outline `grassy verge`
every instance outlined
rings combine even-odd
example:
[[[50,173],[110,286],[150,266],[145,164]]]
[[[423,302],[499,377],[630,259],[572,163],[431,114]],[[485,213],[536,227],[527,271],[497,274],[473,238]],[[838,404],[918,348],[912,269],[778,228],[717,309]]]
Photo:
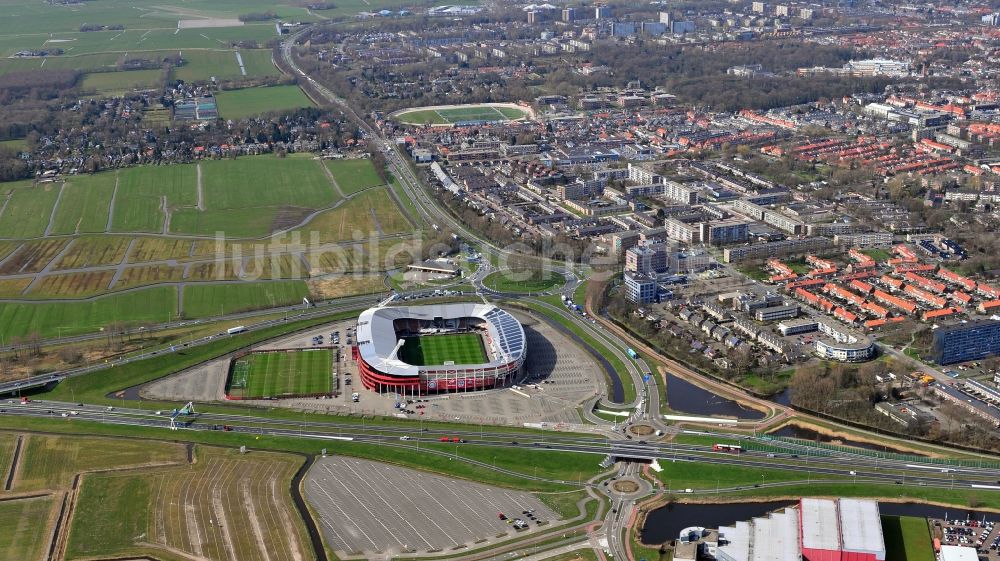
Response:
[[[489,274],[482,283],[487,287],[500,292],[527,293],[536,293],[550,290],[562,284],[565,280],[561,275],[541,270],[536,270],[528,272],[516,272],[504,270]]]
[[[977,508],[1000,509],[1000,492],[971,489],[953,489],[931,488],[908,485],[892,485],[867,483],[839,482],[830,482],[805,485],[792,485],[788,487],[752,489],[732,493],[727,497],[789,497],[812,496],[876,498],[886,500],[894,500],[912,502],[929,502],[961,508]]]
[[[155,427],[112,425],[71,418],[44,418],[10,417],[5,419],[5,428],[12,430],[43,431],[52,433],[128,437],[155,440],[198,443],[233,448],[246,445],[248,449],[265,450],[315,455],[324,447],[329,453],[361,458],[477,481],[488,481],[493,485],[536,492],[561,492],[577,490],[575,486],[527,479],[534,476],[551,479],[584,481],[598,473],[599,456],[579,453],[538,450],[435,444],[422,444],[420,450],[432,450],[457,455],[458,458],[422,453],[414,446],[338,441],[322,441],[298,437],[257,435],[243,433],[176,430]],[[460,460],[473,460],[512,472],[506,473]]]
[[[884,540],[886,547],[886,561],[934,561],[934,556],[932,544],[926,519],[915,517],[881,516]]]
[[[589,498],[585,490],[581,489],[562,493],[541,493],[537,494],[538,498],[555,512],[563,519],[569,519],[574,518],[580,514],[577,504],[582,499]],[[596,499],[590,498],[585,507],[589,506],[589,502],[597,503]]]

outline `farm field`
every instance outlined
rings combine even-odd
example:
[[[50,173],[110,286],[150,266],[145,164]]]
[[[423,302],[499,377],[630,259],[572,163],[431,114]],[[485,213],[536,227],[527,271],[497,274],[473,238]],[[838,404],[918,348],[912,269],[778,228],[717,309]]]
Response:
[[[0,433],[0,480],[5,481],[9,471],[13,457],[16,437],[13,433]]]
[[[40,560],[47,544],[50,520],[53,516],[54,496],[41,496],[39,497],[0,501],[0,559],[31,561]]]
[[[328,274],[342,274],[375,273],[402,266],[410,262],[412,257],[419,254],[421,241],[411,238],[398,238],[381,240],[360,244],[340,245],[322,252],[314,252],[307,255],[311,274],[315,277]]]
[[[305,282],[300,280],[261,282],[237,282],[222,284],[186,285],[183,289],[184,315],[188,318],[197,318],[228,314],[262,308],[299,304],[304,298],[309,296]]]
[[[303,240],[310,240],[313,233],[317,235],[320,242],[336,242],[355,239],[355,232],[360,233],[363,238],[368,238],[372,233],[393,234],[409,231],[413,228],[388,193],[387,188],[376,188],[355,196],[337,208],[325,211],[314,218],[306,225],[296,230],[301,235]]]
[[[140,237],[135,240],[129,259],[129,263],[141,263],[151,261],[173,260],[184,261],[197,258],[215,257],[217,249],[215,240],[194,240],[164,237]],[[231,244],[223,242],[223,251],[227,254],[231,254]]]
[[[238,119],[248,116],[271,112],[276,112],[304,107],[313,107],[314,105],[298,86],[288,85],[284,86],[256,87],[224,91],[217,94],[216,99],[220,116],[225,119]]]
[[[176,444],[128,440],[114,441],[113,449],[109,448],[107,439],[77,436],[62,436],[31,434],[23,436],[21,457],[14,480],[13,490],[18,492],[69,489],[73,475],[81,472],[153,465],[178,464],[185,462],[185,451],[182,445]]]
[[[51,234],[100,233],[106,230],[108,215],[117,177],[115,173],[109,172],[90,175],[78,175],[68,178],[65,184],[59,205],[56,211]]]
[[[79,268],[115,264],[120,263],[124,258],[130,242],[130,238],[124,237],[102,236],[100,237],[91,237],[77,238],[53,268],[55,270],[75,269]]]
[[[387,291],[381,275],[344,275],[334,278],[310,279],[307,283],[310,294],[319,299],[328,299],[360,294],[379,294]]]
[[[119,170],[119,185],[116,199],[112,224],[112,230],[118,232],[162,232],[165,216],[162,210],[164,199],[168,208],[175,208],[181,206],[193,206],[197,204],[197,190],[196,167],[192,165],[172,165],[168,166],[144,166]]]
[[[78,503],[69,531],[67,559],[92,558],[153,553],[166,549],[179,552],[186,558],[213,559],[268,559],[272,561],[301,561],[314,556],[300,516],[294,508],[288,491],[292,476],[303,460],[291,455],[256,451],[241,456],[236,450],[198,446],[195,450],[197,461],[191,465],[158,468],[132,472],[89,474],[83,478]]]
[[[12,140],[6,140],[0,141],[0,150],[11,150],[16,151],[23,150],[27,148],[27,144],[26,140],[22,139],[14,139]]]
[[[163,322],[177,317],[177,287],[152,287],[139,291],[110,295],[85,301],[24,303],[18,302],[0,302],[0,336],[7,338],[37,333],[43,337],[53,337],[92,332],[108,326],[115,322]]]
[[[342,191],[347,195],[372,187],[385,184],[378,175],[372,162],[366,158],[359,159],[337,160],[325,160],[325,164],[333,175]]]
[[[507,121],[523,118],[528,115],[528,111],[510,107],[498,107],[485,104],[474,104],[458,107],[437,109],[429,108],[417,108],[399,113],[394,118],[399,122],[418,125],[422,124],[445,125],[468,121]]]
[[[35,273],[41,271],[71,241],[67,239],[41,239],[27,242],[23,244],[0,265],[0,274],[6,274]]]
[[[0,238],[8,238],[19,239],[39,237],[44,234],[53,208],[59,195],[60,185],[55,183],[44,183],[33,186],[31,181],[20,181],[10,183],[0,184],[0,206],[6,198],[6,205],[0,215]]]
[[[93,91],[102,95],[114,95],[139,90],[156,89],[160,87],[163,74],[162,70],[154,69],[152,70],[139,70],[93,73],[87,74],[82,81],[81,87],[86,92]]]
[[[333,205],[338,197],[317,161],[305,158],[279,158],[275,156],[259,156],[228,160],[201,162],[205,211],[192,206],[175,212],[171,222],[171,231],[179,233],[213,235],[217,232],[224,232],[227,237],[263,237],[275,231],[297,225],[313,210]]]
[[[226,390],[227,395],[244,398],[278,397],[284,395],[303,395],[328,394],[332,387],[332,375],[333,353],[328,349],[318,349],[287,352],[255,352],[235,360]]]
[[[45,276],[33,286],[25,296],[27,298],[78,298],[92,296],[106,292],[114,275],[114,271],[98,271]]]
[[[126,268],[116,283],[112,288],[116,290],[152,284],[167,282],[177,282],[182,280],[185,267],[181,266],[155,265],[147,266],[135,266]]]
[[[261,0],[248,0],[244,2],[233,0],[191,0],[179,5],[137,5],[127,0],[98,0],[74,5],[72,10],[58,4],[40,3],[26,3],[15,0],[2,0],[0,7],[7,16],[0,23],[0,36],[19,37],[36,45],[45,39],[48,33],[77,32],[81,24],[88,22],[100,22],[106,25],[117,24],[124,25],[127,31],[157,29],[173,32],[178,26],[178,19],[235,18],[241,13],[273,11],[278,17],[303,21],[316,21],[316,17],[309,14],[306,9],[288,0],[265,2]],[[360,11],[364,5],[360,0],[349,0],[337,4],[339,9],[320,12],[327,16]],[[239,30],[249,25],[231,28],[188,29],[184,31],[203,31],[213,38],[212,32]],[[400,1],[391,1],[389,5],[400,5]],[[272,34],[275,29],[270,25]]]
[[[332,204],[335,200],[333,188],[315,160],[304,158],[281,158],[266,155],[232,160],[211,161],[202,163],[206,208],[217,210],[285,205],[318,208]]]
[[[429,365],[442,365],[450,361],[458,365],[481,364],[489,361],[480,335],[465,333],[461,334],[435,335],[405,338],[405,342],[399,353],[400,360],[412,365],[420,366]]]
[[[0,278],[0,298],[22,298],[22,292],[31,284],[32,279],[28,278],[10,279],[4,279]]]

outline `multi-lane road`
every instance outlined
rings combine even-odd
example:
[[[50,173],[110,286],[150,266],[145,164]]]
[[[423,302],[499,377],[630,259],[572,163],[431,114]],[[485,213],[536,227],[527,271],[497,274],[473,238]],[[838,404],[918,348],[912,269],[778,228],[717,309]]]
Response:
[[[808,483],[839,476],[843,481],[924,486],[939,488],[977,488],[1000,489],[1000,469],[909,458],[897,459],[864,454],[786,445],[745,437],[743,453],[716,452],[711,445],[670,443],[637,440],[615,440],[606,435],[548,432],[523,433],[485,426],[477,428],[448,428],[355,421],[298,419],[265,415],[207,412],[176,416],[177,436],[186,431],[219,431],[228,427],[229,432],[251,436],[274,436],[317,440],[317,453],[324,442],[353,441],[411,448],[440,443],[442,437],[462,439],[452,447],[422,448],[425,452],[452,455],[485,466],[489,464],[462,458],[461,449],[482,446],[593,454],[595,466],[605,457],[650,461],[655,459],[667,471],[672,464],[694,462],[737,466],[759,469],[764,478],[763,483],[705,489],[691,489],[692,494],[747,490],[753,488]],[[163,436],[171,436],[170,411],[119,407],[111,407],[38,400],[23,403],[13,399],[0,401],[0,416],[21,416],[63,419],[67,424],[82,421],[163,429]],[[792,481],[767,481],[774,468],[802,474],[801,480]],[[555,480],[566,485],[589,485],[582,481]],[[719,435],[719,439],[732,440],[732,434]],[[517,473],[530,479],[532,474]],[[686,489],[673,489],[684,494]]]

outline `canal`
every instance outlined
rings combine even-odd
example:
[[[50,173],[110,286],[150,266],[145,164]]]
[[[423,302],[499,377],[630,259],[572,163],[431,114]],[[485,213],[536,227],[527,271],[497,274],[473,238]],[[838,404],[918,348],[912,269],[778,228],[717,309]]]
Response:
[[[765,417],[764,413],[744,406],[733,400],[724,398],[689,382],[672,374],[668,374],[666,384],[666,400],[672,410],[687,414],[701,416],[715,416],[734,417],[747,420],[759,420]]]

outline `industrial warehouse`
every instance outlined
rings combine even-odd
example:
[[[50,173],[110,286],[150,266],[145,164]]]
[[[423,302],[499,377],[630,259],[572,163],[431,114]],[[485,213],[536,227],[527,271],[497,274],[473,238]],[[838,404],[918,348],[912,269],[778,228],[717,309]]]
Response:
[[[850,499],[825,499],[803,498],[797,507],[790,507],[766,517],[756,518],[748,522],[738,522],[733,526],[719,528],[719,538],[716,559],[723,561],[805,560],[810,561],[885,561],[886,554],[877,501]]]

